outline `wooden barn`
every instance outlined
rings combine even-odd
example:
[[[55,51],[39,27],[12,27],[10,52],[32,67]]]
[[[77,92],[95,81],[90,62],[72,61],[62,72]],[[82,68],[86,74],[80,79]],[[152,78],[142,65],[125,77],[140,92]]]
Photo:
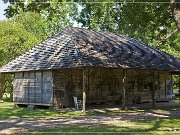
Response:
[[[14,73],[14,83],[13,99],[16,104],[39,105],[62,107],[74,107],[74,102],[73,97],[77,97],[77,99],[83,100],[84,105],[110,105],[119,104],[123,107],[127,104],[133,104],[147,102],[152,102],[154,106],[157,101],[167,101],[172,98],[172,74],[180,75],[180,60],[147,44],[143,43],[128,36],[102,32],[93,31],[81,28],[67,28],[51,37],[33,48],[29,51],[18,57],[2,67],[1,66],[0,73]]]

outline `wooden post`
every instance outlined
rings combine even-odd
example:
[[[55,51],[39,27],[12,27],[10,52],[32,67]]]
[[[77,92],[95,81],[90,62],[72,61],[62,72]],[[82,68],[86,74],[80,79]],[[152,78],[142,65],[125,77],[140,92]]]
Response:
[[[122,109],[125,109],[125,101],[126,87],[126,71],[127,73],[126,69],[123,69],[123,79],[122,84],[123,82],[122,86],[123,84],[123,88],[122,101]]]
[[[152,86],[152,99],[153,103],[152,101],[152,105],[154,108],[156,103],[155,98],[155,72],[153,72]]]
[[[171,94],[175,93],[174,92],[173,85],[173,76],[171,72]]]
[[[55,86],[54,77],[55,79],[54,71],[52,71],[52,109],[56,108],[55,107]]]
[[[85,87],[85,72],[83,68],[83,112],[85,112],[86,108],[86,93],[85,90],[86,92]]]
[[[87,94],[86,95],[88,99],[89,97],[89,89],[90,91],[89,82],[89,69],[86,71],[88,72],[87,75]]]
[[[102,69],[100,69],[100,83],[101,87],[100,85],[101,95],[100,93],[101,97],[101,101],[102,99]]]
[[[135,79],[134,74],[134,70],[132,70],[133,82],[133,103],[134,105],[135,92]]]
[[[2,87],[2,82],[3,78],[2,80],[2,74],[0,74],[0,101],[2,98],[2,92],[3,94]]]
[[[165,96],[167,99],[167,87],[166,84],[167,86],[166,76],[166,72],[165,74]]]
[[[180,73],[179,75],[179,98],[180,96]],[[179,99],[179,104],[180,102],[180,97]]]
[[[45,72],[41,71],[41,103],[43,100],[43,95],[44,97],[43,93],[44,95],[43,90],[43,84],[44,86],[43,77],[43,73]]]
[[[179,86],[179,96],[180,94],[180,73],[179,76],[179,84],[178,82]]]
[[[160,74],[158,70],[158,89],[159,101],[161,99],[161,95],[160,86]]]

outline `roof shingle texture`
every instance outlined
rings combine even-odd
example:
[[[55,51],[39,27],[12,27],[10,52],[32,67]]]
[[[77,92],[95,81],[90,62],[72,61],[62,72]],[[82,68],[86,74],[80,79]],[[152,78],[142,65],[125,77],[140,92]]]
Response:
[[[69,68],[84,67],[107,67],[134,68],[138,69],[161,70],[176,71],[180,71],[180,60],[166,53],[152,47],[147,44],[141,42],[129,37],[110,33],[98,32],[85,29],[81,28],[67,28],[62,31],[49,38],[43,42],[33,48],[29,51],[18,57],[7,64],[0,68],[0,72],[17,72],[21,71],[44,70],[48,70]]]

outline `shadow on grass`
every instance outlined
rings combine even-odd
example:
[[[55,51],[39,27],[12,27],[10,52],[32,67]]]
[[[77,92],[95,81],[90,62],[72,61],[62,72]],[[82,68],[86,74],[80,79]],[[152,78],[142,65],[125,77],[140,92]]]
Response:
[[[160,119],[153,121],[146,121],[142,122],[136,121],[135,124],[131,125],[118,125],[120,124],[115,125],[107,124],[109,125],[104,124],[82,125],[70,126],[68,127],[54,128],[32,131],[29,133],[39,134],[45,134],[43,133],[50,134],[99,134],[97,135],[105,134],[136,134],[158,134],[156,133],[164,134],[180,133],[180,128],[178,128],[178,127],[180,123],[179,121],[180,119],[175,118],[171,120],[169,119]],[[29,134],[28,133],[24,133],[27,134]],[[171,123],[169,123],[170,121]],[[171,124],[171,126],[169,125]],[[173,123],[175,124],[172,124]]]

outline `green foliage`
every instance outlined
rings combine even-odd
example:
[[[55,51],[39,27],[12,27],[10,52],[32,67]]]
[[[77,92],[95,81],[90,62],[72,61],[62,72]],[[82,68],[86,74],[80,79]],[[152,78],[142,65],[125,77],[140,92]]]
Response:
[[[161,47],[160,45],[160,49],[176,57],[180,59],[180,44],[179,46],[180,40],[180,33],[178,33],[180,32],[176,33],[167,40],[166,41]]]
[[[29,0],[25,5],[24,1],[18,0],[4,0],[4,2],[10,2],[10,6],[6,10],[6,15],[7,17],[18,21],[17,16],[23,12],[21,16],[22,20],[24,20],[26,12],[35,12],[41,15],[42,19],[38,22],[36,26],[34,24],[38,19],[35,21],[26,21],[34,19],[30,17],[24,21],[28,23],[26,24],[21,21],[24,25],[28,26],[25,28],[36,33],[36,36],[41,36],[45,37],[53,35],[57,31],[58,31],[67,26],[72,26],[75,20],[82,25],[82,27],[104,31],[108,31],[123,34],[127,34],[135,38],[143,41],[148,43],[153,46],[157,47],[179,58],[180,58],[180,50],[179,43],[180,35],[172,32],[176,29],[176,24],[172,12],[170,3],[162,2],[164,0],[155,0],[152,4],[150,0],[147,4],[142,0],[128,0],[130,1],[123,0],[119,1],[115,0],[105,0],[101,1],[97,0],[92,1],[90,0],[79,0],[76,2],[61,0],[51,0],[53,1],[45,0],[42,1],[38,0]],[[78,13],[78,7],[83,9]],[[169,38],[168,35],[172,35]],[[32,23],[33,27],[31,27]],[[27,27],[30,26],[28,29]]]
[[[39,13],[31,12],[23,12],[19,14],[16,17],[16,23],[21,24],[22,24],[27,31],[35,35],[35,37],[39,38],[37,39],[42,39],[42,40],[46,39],[48,35],[47,35],[45,23],[47,21],[42,17],[41,16]]]
[[[36,34],[44,37],[53,35],[55,33],[63,28],[68,26],[72,26],[72,22],[76,17],[78,12],[77,11],[77,5],[71,1],[66,2],[65,0],[50,0],[52,1],[46,0],[28,0],[27,4],[26,5],[24,1],[19,0],[13,1],[15,0],[4,0],[4,2],[10,2],[10,6],[5,10],[6,12],[6,16],[10,19],[12,19],[18,22],[20,19],[20,22],[27,26],[26,28],[31,31],[34,31]],[[34,18],[31,16],[32,12],[35,12]],[[42,16],[40,18],[38,14]],[[34,23],[35,23],[38,22],[35,26]],[[34,29],[38,28],[37,31]],[[36,27],[37,26],[41,27],[40,28]],[[30,12],[31,13],[26,13],[26,12]],[[29,14],[28,16],[27,18],[27,14]],[[28,23],[24,24],[24,22]],[[30,26],[28,29],[29,24]],[[20,16],[18,15],[21,14]]]
[[[31,48],[35,45],[41,41],[35,37],[32,33],[30,33],[27,31],[25,29],[22,24],[14,24],[13,22],[9,21],[0,21],[0,28],[1,26],[0,33],[0,57],[0,65],[2,65],[8,62],[13,59],[14,59],[18,56]]]
[[[19,108],[13,109],[13,103],[9,102],[3,102],[5,103],[0,103],[0,118],[37,118],[44,117],[42,118],[53,117],[68,117],[79,116],[86,115],[80,111],[64,110],[55,110],[43,109],[29,110],[25,108]]]
[[[0,21],[0,43],[0,66],[1,66],[16,58],[18,56],[25,52],[31,48],[35,45],[39,43],[41,40],[36,37],[35,36],[34,34],[27,31],[22,24],[16,23],[14,23],[10,21]],[[2,84],[3,89],[3,93],[7,93],[10,94],[11,101],[12,99],[12,91],[13,87],[12,84],[12,80],[13,76],[8,74],[6,74],[4,78],[6,83]]]
[[[79,18],[77,22],[82,23],[82,27],[86,27],[90,29],[95,29],[104,31],[108,31],[123,34],[127,34],[135,38],[148,43],[153,46],[158,47],[163,50],[179,58],[180,58],[179,52],[180,50],[179,41],[180,37],[179,33],[172,33],[176,28],[175,22],[172,15],[170,5],[169,3],[148,3],[142,2],[138,0],[117,2],[114,0],[106,0],[102,2],[95,1],[93,2],[85,1],[79,4],[83,7]],[[171,35],[168,39],[168,35]]]

